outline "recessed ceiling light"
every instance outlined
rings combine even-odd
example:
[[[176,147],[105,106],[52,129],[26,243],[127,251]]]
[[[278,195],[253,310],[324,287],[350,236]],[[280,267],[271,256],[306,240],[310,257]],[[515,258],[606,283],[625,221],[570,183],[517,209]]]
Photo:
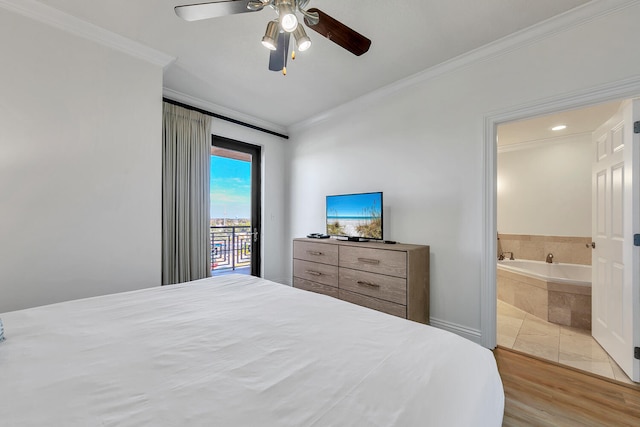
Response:
[[[568,127],[565,125],[559,125],[554,127],[550,130],[554,131],[558,131],[566,129]]]

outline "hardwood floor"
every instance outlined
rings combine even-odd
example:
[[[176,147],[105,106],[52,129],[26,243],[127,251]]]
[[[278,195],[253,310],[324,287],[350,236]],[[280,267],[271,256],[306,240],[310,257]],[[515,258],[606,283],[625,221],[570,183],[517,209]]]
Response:
[[[635,427],[640,426],[640,386],[624,384],[522,354],[511,350],[498,347],[494,351],[505,392],[505,410],[503,426],[631,426]]]

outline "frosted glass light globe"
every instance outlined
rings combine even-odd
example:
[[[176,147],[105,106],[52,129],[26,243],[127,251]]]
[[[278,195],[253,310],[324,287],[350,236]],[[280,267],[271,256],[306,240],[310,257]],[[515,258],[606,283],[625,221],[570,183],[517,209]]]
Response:
[[[283,30],[287,32],[292,32],[296,29],[298,25],[298,21],[296,15],[292,13],[287,13],[289,14],[285,14],[281,15],[280,20],[280,24]]]

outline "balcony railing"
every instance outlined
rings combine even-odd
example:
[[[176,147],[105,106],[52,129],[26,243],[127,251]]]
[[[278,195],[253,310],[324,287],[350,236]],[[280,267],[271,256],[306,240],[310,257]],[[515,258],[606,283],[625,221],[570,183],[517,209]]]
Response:
[[[211,271],[235,270],[244,267],[245,269],[251,265],[251,252],[253,235],[251,232],[251,226],[210,226],[211,262]]]

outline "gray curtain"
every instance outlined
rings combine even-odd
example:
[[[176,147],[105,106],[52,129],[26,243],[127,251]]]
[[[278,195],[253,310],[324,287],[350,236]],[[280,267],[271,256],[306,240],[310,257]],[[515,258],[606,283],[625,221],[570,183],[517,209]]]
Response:
[[[211,131],[211,116],[164,102],[163,107],[162,211],[162,284],[165,285],[194,280],[210,276],[209,209],[209,190]]]

